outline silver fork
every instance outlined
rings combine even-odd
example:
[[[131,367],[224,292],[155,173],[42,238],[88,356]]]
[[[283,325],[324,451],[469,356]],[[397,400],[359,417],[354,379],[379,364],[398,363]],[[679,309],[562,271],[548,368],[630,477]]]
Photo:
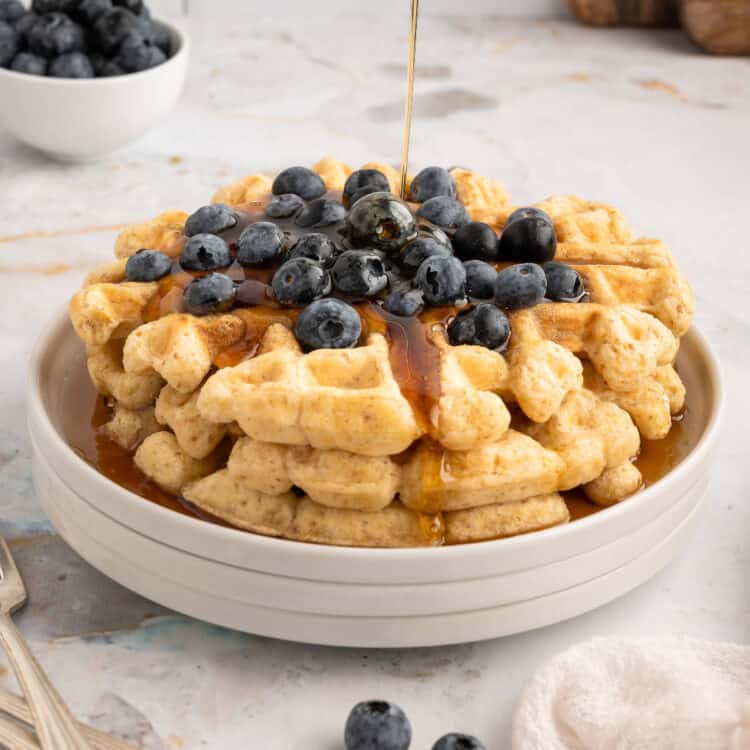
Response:
[[[91,750],[91,746],[83,737],[75,720],[33,655],[11,619],[11,614],[25,604],[27,597],[25,587],[6,542],[0,537],[0,642],[6,651],[20,685],[27,699],[40,745],[43,750]]]

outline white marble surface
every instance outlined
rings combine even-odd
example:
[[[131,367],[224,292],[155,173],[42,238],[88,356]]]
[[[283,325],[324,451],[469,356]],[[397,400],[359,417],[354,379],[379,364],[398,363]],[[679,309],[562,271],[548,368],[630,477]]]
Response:
[[[552,628],[488,643],[427,650],[363,652],[288,644],[233,633],[175,616],[126,592],[85,565],[53,535],[33,497],[24,416],[25,366],[34,337],[79,284],[87,268],[110,257],[115,225],[151,216],[162,208],[199,206],[217,185],[251,170],[311,162],[329,152],[355,163],[373,159],[398,160],[406,13],[392,4],[347,3],[271,15],[266,3],[246,3],[232,15],[196,9],[194,57],[187,91],[171,119],[130,149],[101,163],[79,166],[54,164],[0,134],[0,414],[0,528],[15,545],[33,600],[17,620],[79,716],[150,748],[266,748],[289,750],[341,748],[342,725],[351,703],[380,695],[401,703],[413,718],[416,750],[451,728],[475,732],[494,749],[507,747],[512,709],[522,687],[541,661],[572,643],[597,635],[651,636],[680,634],[746,642],[750,634],[750,482],[747,471],[750,257],[747,252],[750,60],[705,58],[678,33],[586,30],[562,19],[526,19],[424,12],[412,156],[416,165],[464,163],[506,181],[518,202],[565,190],[617,203],[641,232],[662,237],[671,245],[696,289],[699,327],[711,337],[725,367],[729,404],[708,509],[693,544],[676,562],[646,585],[606,608]],[[14,686],[3,669],[0,684]]]

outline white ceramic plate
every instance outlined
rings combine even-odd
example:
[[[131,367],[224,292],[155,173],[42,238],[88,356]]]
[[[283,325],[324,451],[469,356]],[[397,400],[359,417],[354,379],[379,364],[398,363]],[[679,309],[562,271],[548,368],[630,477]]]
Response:
[[[660,570],[686,542],[706,489],[723,395],[717,363],[704,338],[694,330],[684,337],[677,365],[690,393],[691,416],[702,434],[691,454],[667,476],[629,500],[568,525],[505,540],[436,549],[372,550],[320,546],[261,537],[178,514],[146,501],[111,482],[78,457],[64,440],[64,426],[75,406],[76,384],[87,377],[83,350],[64,314],[51,326],[34,353],[30,383],[29,426],[34,452],[33,473],[37,494],[53,524],[70,545],[103,573],[152,600],[199,618],[249,632],[306,642],[365,647],[424,646],[484,639],[544,626],[588,611],[627,592]]]

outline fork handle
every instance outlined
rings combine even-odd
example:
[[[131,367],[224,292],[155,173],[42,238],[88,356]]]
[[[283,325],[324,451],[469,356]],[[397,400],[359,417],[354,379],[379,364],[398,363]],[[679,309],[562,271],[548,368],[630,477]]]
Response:
[[[91,746],[83,737],[74,718],[35,658],[9,615],[4,613],[0,617],[0,642],[6,651],[19,683],[22,688],[33,716],[34,724],[41,747],[45,750],[91,750]]]

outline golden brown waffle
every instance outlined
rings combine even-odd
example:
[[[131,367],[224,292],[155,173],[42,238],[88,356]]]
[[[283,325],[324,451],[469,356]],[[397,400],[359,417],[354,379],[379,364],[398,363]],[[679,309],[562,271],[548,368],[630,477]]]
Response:
[[[395,547],[467,542],[519,534],[567,522],[570,513],[560,492],[578,487],[599,505],[611,505],[638,490],[643,482],[634,463],[642,439],[664,438],[684,404],[685,390],[672,364],[693,313],[693,297],[669,250],[659,240],[637,239],[617,209],[571,196],[556,196],[536,204],[552,217],[558,240],[556,259],[572,264],[584,278],[588,297],[581,303],[546,303],[510,314],[512,337],[506,353],[448,343],[443,320],[424,320],[424,338],[429,350],[430,386],[417,397],[404,377],[404,355],[388,326],[370,325],[358,348],[302,352],[291,330],[291,319],[280,314],[260,318],[249,308],[198,318],[163,304],[169,292],[162,283],[125,283],[124,260],[143,246],[178,255],[187,213],[174,211],[125,230],[115,243],[118,260],[91,273],[69,307],[74,328],[87,346],[89,370],[96,386],[116,407],[107,434],[134,455],[135,464],[151,480],[209,514],[256,533],[326,544]],[[501,229],[514,208],[503,185],[458,167],[452,171],[459,197],[473,218]],[[272,183],[266,175],[252,175],[219,190],[213,199],[239,208],[264,201]],[[352,169],[328,156],[314,166],[330,190],[341,190]],[[397,192],[400,177],[394,168],[372,163],[364,166],[381,170]]]

